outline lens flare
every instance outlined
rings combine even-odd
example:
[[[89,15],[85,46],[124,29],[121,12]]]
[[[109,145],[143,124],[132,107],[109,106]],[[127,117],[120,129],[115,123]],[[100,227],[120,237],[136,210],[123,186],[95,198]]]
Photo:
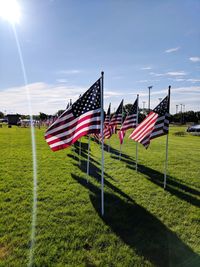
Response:
[[[18,23],[19,23],[20,19],[20,7],[17,1],[15,0],[0,0],[0,17],[8,21],[13,24]]]
[[[32,150],[33,170],[33,197],[32,218],[31,236],[30,251],[29,258],[29,262],[28,266],[31,267],[33,266],[33,262],[35,243],[36,226],[37,212],[37,160],[36,149],[35,132],[33,124],[33,118],[31,102],[30,92],[29,90],[27,76],[23,58],[20,44],[15,26],[13,24],[13,30],[15,37],[17,47],[23,75],[24,79],[24,83],[26,90],[27,99],[30,117],[31,123],[31,132]]]

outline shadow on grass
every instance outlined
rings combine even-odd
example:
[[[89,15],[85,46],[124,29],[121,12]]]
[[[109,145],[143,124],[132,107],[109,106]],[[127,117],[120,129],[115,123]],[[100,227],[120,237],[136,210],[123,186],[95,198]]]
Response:
[[[73,145],[71,149],[72,154],[68,154],[67,156],[77,161],[78,163],[79,161],[79,141],[77,141],[74,143],[74,147]],[[88,158],[88,143],[85,143],[80,141],[81,145],[81,165],[84,157],[85,160],[86,159]],[[90,151],[90,161],[95,163],[97,164],[101,164],[93,158],[91,154],[91,148]]]
[[[99,164],[96,160],[92,159],[92,157],[90,157],[89,170],[89,176],[95,178],[95,180],[100,181],[101,181],[101,168],[96,166],[94,163]],[[75,164],[74,162],[74,165],[80,168],[83,172],[87,173],[87,160],[82,160],[81,163],[81,165],[78,164],[78,160]],[[111,176],[104,171],[104,177],[106,177],[112,180],[114,180]]]
[[[81,144],[81,156],[85,158],[87,157],[88,148],[88,144],[80,140],[75,142],[72,150],[75,154],[79,155],[79,147]]]
[[[120,154],[120,150],[116,149],[111,146],[110,147],[110,151],[111,157],[116,157],[118,159]],[[127,159],[133,159],[131,157],[126,154],[122,152],[121,153],[121,157]],[[104,144],[104,150],[107,151],[108,151],[108,145],[106,144]]]
[[[67,155],[70,159],[71,158],[77,162],[78,165],[79,162],[79,156],[78,156],[75,154],[69,154]],[[90,156],[90,165],[91,163],[92,162],[99,165],[100,163],[94,159],[94,158]],[[86,162],[88,162],[84,159],[81,159],[81,167],[83,164],[86,171]],[[86,157],[87,156],[83,157],[86,158]]]
[[[199,191],[184,184],[179,180],[178,181],[174,178],[173,177],[168,175],[167,178],[167,185],[165,190],[179,198],[195,206],[200,207],[200,191]],[[163,173],[162,173],[151,168],[145,166],[141,164],[138,164],[138,172],[139,172],[145,175],[148,180],[159,186],[163,188],[164,177]],[[129,156],[122,152],[120,161],[124,162],[126,163],[128,168],[135,170],[135,162],[132,157]],[[93,176],[99,180],[101,176],[100,171],[92,162],[98,164],[98,162],[91,158],[90,157],[91,162],[90,164],[91,176]],[[110,147],[111,154],[111,158],[118,160],[119,160],[119,150]],[[81,166],[82,170],[86,172],[86,162],[82,161],[82,162]],[[106,176],[111,179],[114,180],[112,177],[105,173]],[[106,144],[105,143],[104,148],[106,151],[108,148]]]
[[[136,203],[129,197],[129,200],[125,195],[125,199],[109,193],[105,192],[105,214],[102,218],[100,210],[101,196],[100,189],[90,182],[87,183],[85,179],[72,174],[72,177],[79,183],[90,190],[90,199],[92,204],[102,219],[122,240],[139,254],[156,266],[200,266],[200,257],[195,253],[159,220],[145,209]],[[112,184],[114,192],[118,190]]]
[[[180,180],[178,181],[174,178],[168,175],[167,178],[167,185],[165,190],[169,192],[179,198],[195,206],[200,207],[200,199],[197,198],[200,196],[200,191],[199,191],[184,184],[182,184]],[[150,181],[159,186],[163,188],[164,177],[163,173],[160,172],[153,169],[140,164],[138,164],[138,172],[139,172],[145,175]],[[94,177],[98,180],[100,180],[101,176],[100,170],[91,162],[98,164],[100,164],[91,157],[90,160],[90,171],[91,169],[90,175]],[[123,153],[122,152],[120,161],[124,162],[126,163],[128,168],[135,170],[135,162],[132,157],[129,156]],[[118,160],[119,160],[119,150],[110,147],[111,154],[111,158]],[[83,160],[82,159],[81,168],[85,173],[86,171],[86,166],[87,162]],[[87,154],[87,150],[85,151],[83,149],[83,156],[85,152],[85,157],[86,159]],[[114,180],[112,177],[105,173],[105,177],[106,176],[111,179]],[[104,148],[106,151],[108,148],[106,144],[105,143]],[[87,144],[85,144],[85,149],[87,146]]]
[[[166,188],[165,190],[185,201],[186,201],[195,206],[200,207],[200,200],[196,197],[200,196],[200,192],[199,191],[181,183],[174,178],[168,175],[167,178],[167,183]],[[150,181],[159,186],[163,188],[164,175],[160,172],[140,164],[138,166],[138,171],[146,176]],[[136,168],[128,165],[129,168],[134,169]]]
[[[90,177],[94,178],[96,181],[101,182],[101,169],[95,166],[94,164],[90,163]],[[132,201],[132,199],[125,193],[108,181],[109,180],[104,179],[104,184],[111,189],[116,193],[120,195],[130,201]],[[86,162],[85,160],[85,164],[81,165],[81,167],[80,167],[83,172],[86,172]],[[104,170],[104,177],[107,178],[111,179],[113,180],[112,176],[108,175]]]
[[[131,166],[132,165],[135,169],[135,162],[132,157],[129,156],[123,153],[121,155],[120,161],[123,162],[124,162],[130,165]],[[113,155],[111,155],[111,158],[114,159],[119,160],[119,156]]]
[[[182,184],[180,180],[177,181],[176,179],[171,176],[167,175],[167,185],[165,190],[185,201],[186,201],[195,206],[200,207],[200,199],[196,198],[200,196],[200,191],[199,191],[184,184]],[[164,178],[164,174],[151,168],[144,166],[145,165],[138,164],[138,172],[139,172],[145,175],[150,181],[159,186],[163,188]],[[127,167],[130,169],[135,170],[135,161],[129,156],[122,154],[121,161],[127,164]],[[113,155],[111,155],[112,158],[117,160],[120,158]]]

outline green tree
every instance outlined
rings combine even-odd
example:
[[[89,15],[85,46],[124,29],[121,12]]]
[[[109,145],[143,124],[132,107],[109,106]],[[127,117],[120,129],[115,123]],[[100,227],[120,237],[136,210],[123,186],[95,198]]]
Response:
[[[198,112],[190,111],[189,111],[182,113],[180,112],[176,114],[172,115],[171,116],[171,121],[177,123],[185,123],[189,122],[198,123],[198,122],[200,119],[200,114],[199,110]]]
[[[0,111],[0,118],[4,118],[4,113]]]
[[[126,104],[124,107],[124,109],[127,115],[129,112],[130,112],[133,105],[134,104]]]
[[[58,110],[57,115],[59,116],[66,110]]]
[[[47,119],[48,117],[48,115],[44,113],[40,112],[39,115],[40,120],[42,120],[42,121]]]

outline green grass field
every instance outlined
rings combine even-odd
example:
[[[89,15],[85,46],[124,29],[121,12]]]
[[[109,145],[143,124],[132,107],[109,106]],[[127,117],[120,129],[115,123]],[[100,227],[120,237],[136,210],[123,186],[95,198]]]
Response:
[[[124,266],[200,266],[200,137],[187,135],[183,136],[173,134],[184,129],[171,126],[169,138],[169,160],[167,184],[167,188],[163,191],[163,175],[165,156],[165,136],[154,140],[147,151],[139,144],[139,159],[138,172],[135,171],[135,143],[127,138],[122,148],[122,159],[118,161],[119,140],[115,137],[111,138],[111,153],[105,152],[105,216],[101,217],[100,206],[100,199],[101,153],[99,145],[94,142],[91,143],[91,161],[89,183],[86,180],[87,138],[82,138],[82,162],[79,168],[77,153],[70,148],[57,152],[51,152],[43,137],[44,129],[36,129],[38,180],[38,191],[36,236],[34,251],[33,266]],[[3,127],[0,131],[0,266],[27,266],[29,262],[31,231],[33,189],[32,160],[30,129],[14,127],[10,129]]]

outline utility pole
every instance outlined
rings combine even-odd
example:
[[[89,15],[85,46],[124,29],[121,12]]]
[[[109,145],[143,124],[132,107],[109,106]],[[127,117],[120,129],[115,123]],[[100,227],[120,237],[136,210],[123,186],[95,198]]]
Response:
[[[143,102],[143,113],[145,108],[145,103],[147,102],[143,101],[142,104]]]
[[[180,104],[181,108],[181,125],[183,122],[183,117],[182,110],[183,104]]]
[[[178,112],[178,107],[179,105],[177,103],[176,108],[176,115]]]
[[[148,87],[149,91],[149,96],[148,109],[150,113],[150,92],[153,86],[150,86]]]
[[[183,110],[182,111],[183,104],[180,104],[181,108],[181,114]]]
[[[183,104],[183,112],[185,112],[185,104]]]

